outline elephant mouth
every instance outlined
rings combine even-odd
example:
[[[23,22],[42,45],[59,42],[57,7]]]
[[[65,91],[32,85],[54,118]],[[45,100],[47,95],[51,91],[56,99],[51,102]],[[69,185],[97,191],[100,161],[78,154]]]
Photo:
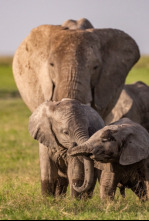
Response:
[[[99,155],[101,156],[90,155],[90,157],[92,160],[96,160],[102,162],[102,163],[106,163],[111,162],[113,158],[111,156],[107,156]]]

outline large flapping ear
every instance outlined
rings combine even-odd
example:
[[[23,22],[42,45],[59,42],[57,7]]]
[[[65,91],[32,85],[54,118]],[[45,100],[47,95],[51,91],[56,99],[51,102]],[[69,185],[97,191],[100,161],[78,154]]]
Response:
[[[139,50],[137,45],[135,41],[128,35],[122,31],[114,29],[95,29],[91,32],[95,33],[99,40],[99,49],[101,54],[102,64],[102,68],[100,74],[99,82],[95,85],[95,93],[94,97],[95,103],[96,108],[103,118],[105,118],[114,106],[121,92],[127,75],[129,71],[132,67],[138,60],[140,56]]]
[[[129,113],[129,112],[133,106],[134,101],[133,100],[133,99],[129,94],[127,90],[127,85],[125,85],[116,104],[112,110],[107,116],[105,119],[105,121],[106,125],[116,121],[120,119]]]
[[[50,118],[49,114],[51,110],[52,113],[53,102],[49,101],[42,103],[35,111],[34,111],[29,120],[29,132],[32,137],[37,140],[44,145],[48,147],[52,146],[56,144],[55,138],[52,131]]]
[[[50,100],[52,96],[53,87],[53,83],[52,78],[50,74],[51,73],[49,68],[50,66],[50,62],[49,58],[51,46],[52,39],[54,34],[62,30],[61,26],[47,25],[42,25],[33,29],[20,45],[15,54],[13,61],[13,72],[16,83],[19,90],[24,101],[32,112],[41,104],[46,100]]]
[[[149,157],[149,135],[145,128],[144,128],[140,125],[132,121],[125,119],[127,120],[123,119],[120,121],[125,123],[120,125],[122,126],[120,126],[117,134],[115,134],[115,137],[122,149],[120,150],[122,151],[120,156],[119,163],[122,165],[130,165],[138,162]]]

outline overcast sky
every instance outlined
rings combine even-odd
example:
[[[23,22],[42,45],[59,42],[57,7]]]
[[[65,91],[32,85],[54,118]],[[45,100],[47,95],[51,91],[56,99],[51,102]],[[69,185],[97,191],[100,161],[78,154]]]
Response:
[[[149,0],[0,0],[0,55],[5,55],[14,54],[17,48],[23,39],[28,35],[32,28],[36,27],[42,24],[55,24],[53,25],[61,24],[68,19],[75,19],[77,20],[84,17],[90,20],[94,27],[99,28],[114,28],[119,29],[124,31],[133,37],[136,41],[140,48],[141,54],[149,54]]]

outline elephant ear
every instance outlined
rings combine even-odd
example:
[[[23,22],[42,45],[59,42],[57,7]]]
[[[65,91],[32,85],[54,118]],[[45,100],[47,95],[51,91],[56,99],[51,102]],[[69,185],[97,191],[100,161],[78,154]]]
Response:
[[[47,101],[40,105],[33,113],[30,117],[29,122],[29,132],[32,137],[36,140],[37,140],[44,145],[48,147],[52,146],[53,147],[56,143],[55,138],[52,131],[50,118],[49,116],[50,110],[52,113],[52,109],[53,105],[51,101]]]
[[[105,121],[106,125],[107,125],[113,122],[117,121],[129,113],[130,110],[132,109],[134,102],[133,98],[130,96],[127,90],[127,85],[125,85],[116,104],[112,110],[105,119]]]
[[[132,134],[131,132],[127,137],[124,142],[124,146],[122,147],[123,149],[120,157],[119,162],[121,165],[130,165],[139,162],[144,159],[147,159],[149,156],[149,135],[147,131],[140,125],[135,124],[137,125],[137,126],[133,128]]]
[[[93,31],[96,35],[98,39],[98,46],[101,54],[102,64],[102,68],[100,72],[100,76],[98,84],[96,84],[94,92],[94,98],[95,106],[103,118],[107,116],[112,109],[116,103],[119,97],[121,92],[127,75],[129,71],[132,67],[138,60],[140,56],[139,50],[137,45],[135,41],[128,35],[122,31],[114,29],[94,29]]]
[[[49,66],[49,59],[52,39],[54,38],[53,35],[63,29],[59,26],[49,25],[42,25],[33,29],[20,45],[16,52],[14,56],[13,63],[13,72],[16,83],[20,93],[24,101],[29,108],[32,112],[41,104],[45,101],[52,99],[52,92],[54,87]]]

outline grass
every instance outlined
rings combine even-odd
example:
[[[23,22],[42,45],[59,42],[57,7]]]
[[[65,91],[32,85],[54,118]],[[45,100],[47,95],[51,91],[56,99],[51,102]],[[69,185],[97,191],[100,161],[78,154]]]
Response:
[[[5,58],[2,63],[0,57],[0,121],[1,125],[0,130],[0,220],[41,220],[45,219],[52,220],[92,220],[140,220],[144,220],[149,218],[149,202],[140,202],[134,194],[128,189],[124,201],[117,191],[117,193],[114,202],[109,203],[104,203],[100,201],[98,183],[96,186],[95,192],[92,199],[79,201],[70,199],[69,190],[66,198],[59,198],[55,199],[51,197],[45,199],[41,197],[40,184],[40,175],[38,151],[38,143],[29,136],[28,129],[28,119],[30,115],[30,112],[25,105],[19,96],[12,74],[11,65],[11,59],[7,62]],[[136,66],[131,71],[125,83],[131,83],[138,80],[141,80],[149,84],[149,57],[142,57]]]
[[[11,61],[9,57],[8,59],[8,63],[6,65],[6,58],[5,60],[1,58],[0,59],[0,99],[3,98],[3,99],[6,98],[14,97],[19,96],[19,93],[16,86],[14,79],[12,75],[12,59]]]
[[[126,83],[129,84],[134,83],[136,81],[142,81],[146,83],[148,86],[149,84],[149,57],[147,56],[142,56],[138,62],[132,69],[128,75],[126,79]]]

